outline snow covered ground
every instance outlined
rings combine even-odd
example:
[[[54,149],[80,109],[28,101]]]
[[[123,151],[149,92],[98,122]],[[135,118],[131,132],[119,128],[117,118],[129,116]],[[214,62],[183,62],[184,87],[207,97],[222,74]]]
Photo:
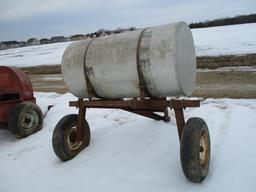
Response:
[[[24,67],[43,65],[53,65],[60,64],[62,56],[66,48],[71,42],[66,42],[62,43],[56,43],[44,45],[32,46],[20,48],[10,49],[4,50],[0,50],[0,65]]]
[[[241,54],[256,53],[256,22],[251,24],[231,25],[229,26],[215,27],[196,29],[192,29],[193,37],[195,42],[197,55],[202,56],[210,55],[208,56],[226,55]]]
[[[57,158],[52,150],[51,141],[53,129],[60,118],[67,114],[78,113],[76,109],[68,107],[68,101],[77,99],[70,94],[61,95],[54,93],[36,93],[37,100],[43,111],[46,111],[47,105],[54,104],[44,120],[43,130],[25,139],[18,140],[7,130],[0,130],[0,176],[1,180],[0,191],[5,192],[24,191],[43,192],[47,191],[51,192],[90,191],[88,192],[111,191],[126,192],[143,191],[147,192],[152,191],[162,192],[171,191],[234,191],[252,192],[256,190],[256,157],[255,150],[256,120],[256,100],[235,99],[208,99],[202,102],[201,108],[188,108],[185,112],[186,119],[196,116],[204,118],[210,130],[212,149],[212,155],[209,175],[203,183],[199,184],[190,183],[183,175],[179,158],[179,144],[175,120],[168,123],[152,120],[119,110],[89,109],[87,115],[91,130],[92,137],[90,146],[72,160],[64,163]]]
[[[256,53],[256,22],[251,24],[246,24],[236,25],[217,27],[194,29],[192,31],[196,47],[196,52],[197,56],[203,56],[207,55],[211,56],[226,55],[239,54]],[[0,50],[0,65],[14,66],[23,67],[29,66],[48,65],[60,64],[62,55],[65,49],[71,42],[66,42],[64,43],[60,43],[44,45],[28,47],[5,50]]]

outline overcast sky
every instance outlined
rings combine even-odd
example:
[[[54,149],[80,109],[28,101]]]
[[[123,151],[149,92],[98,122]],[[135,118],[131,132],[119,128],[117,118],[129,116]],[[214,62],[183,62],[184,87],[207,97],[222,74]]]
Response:
[[[78,33],[87,33],[94,32],[100,28],[111,29],[115,29],[118,27],[126,27],[133,26],[140,27],[158,25],[182,20],[188,23],[202,21],[224,17],[236,16],[236,15],[256,13],[256,0],[0,0],[0,41],[11,40],[26,40],[31,37],[43,38],[44,37],[48,38],[52,36],[61,35],[69,36]]]

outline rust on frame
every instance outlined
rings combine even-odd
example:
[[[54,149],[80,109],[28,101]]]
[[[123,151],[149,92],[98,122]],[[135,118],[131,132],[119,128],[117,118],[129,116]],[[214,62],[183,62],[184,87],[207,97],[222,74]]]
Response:
[[[200,107],[200,100],[186,100],[182,99],[182,100],[175,99],[167,100],[166,98],[162,99],[153,99],[145,98],[141,99],[119,100],[97,100],[99,99],[85,100],[81,98],[76,101],[70,101],[69,104],[70,106],[79,108],[78,116],[77,129],[77,139],[81,140],[84,123],[86,108],[109,108],[114,109],[112,108],[120,109],[150,118],[157,120],[162,120],[166,122],[170,121],[170,117],[168,113],[168,108],[173,109],[175,113],[176,121],[179,137],[181,140],[181,136],[185,122],[183,109],[190,107]],[[160,112],[164,113],[163,117],[155,112]]]

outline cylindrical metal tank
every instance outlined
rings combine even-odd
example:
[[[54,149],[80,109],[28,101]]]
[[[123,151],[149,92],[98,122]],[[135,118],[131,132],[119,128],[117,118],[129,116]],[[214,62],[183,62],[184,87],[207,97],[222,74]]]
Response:
[[[182,22],[170,24],[155,27],[151,27],[139,30],[87,40],[76,42],[69,45],[65,51],[62,60],[62,71],[64,80],[69,89],[75,96],[83,98],[94,97],[109,99],[141,97],[141,89],[147,96],[157,98],[172,96],[187,96],[191,95],[195,87],[196,73],[196,64],[195,49],[191,31],[186,23]]]

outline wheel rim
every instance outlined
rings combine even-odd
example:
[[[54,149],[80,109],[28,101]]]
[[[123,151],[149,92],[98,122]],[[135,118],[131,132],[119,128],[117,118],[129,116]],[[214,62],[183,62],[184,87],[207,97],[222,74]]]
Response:
[[[38,125],[39,121],[39,118],[36,112],[32,110],[30,111],[28,111],[22,115],[21,120],[21,124],[24,129],[31,129]]]
[[[206,167],[208,163],[209,153],[209,149],[208,140],[207,133],[204,131],[203,131],[200,136],[200,142],[199,151],[199,155],[200,165],[204,168]]]
[[[72,129],[69,129],[67,136],[67,144],[70,150],[74,150],[73,151],[78,149],[82,146],[83,142],[84,141],[78,141],[77,138],[77,131],[75,126],[73,127],[70,128]]]

